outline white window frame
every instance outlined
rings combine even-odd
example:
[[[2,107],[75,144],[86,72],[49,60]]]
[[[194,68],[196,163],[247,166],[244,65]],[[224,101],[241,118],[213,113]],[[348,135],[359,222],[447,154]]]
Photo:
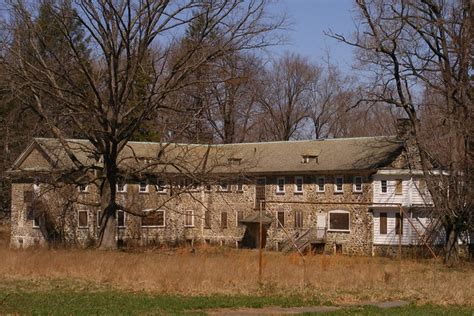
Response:
[[[78,210],[77,213],[77,225],[78,223],[77,227],[81,229],[89,228],[89,210]],[[87,224],[86,226],[80,225],[80,218],[79,214],[82,212],[86,212]]]
[[[125,211],[121,210],[117,210],[116,212],[117,228],[126,228],[126,215],[127,215]],[[123,212],[124,220],[124,224],[123,226],[119,226],[118,218],[118,214],[119,212]]]
[[[351,230],[351,215],[349,211],[341,210],[333,210],[328,212],[327,223],[328,231],[335,232],[350,232]],[[347,230],[345,229],[332,229],[330,225],[331,225],[331,220],[330,222],[331,216],[331,214],[335,214],[340,213],[348,214],[349,218],[348,220],[348,224],[349,226]]]
[[[193,227],[195,226],[194,215],[194,210],[186,210],[184,213],[184,227]],[[187,215],[188,217],[189,211],[191,214],[191,224],[187,224],[186,221]]]
[[[119,185],[121,184],[117,183],[116,185],[116,189],[117,193],[126,193],[127,191],[127,184],[125,183],[123,183],[123,187],[121,191],[119,188]]]
[[[38,216],[37,218],[33,218],[32,221],[32,227],[36,229],[40,228],[41,222],[40,224],[40,219]],[[36,222],[37,219],[37,224]]]
[[[150,211],[157,212],[163,212],[163,225],[143,225],[143,221],[141,219],[140,223],[140,227],[145,228],[162,228],[166,227],[166,211],[161,209],[154,211],[156,210],[150,209],[146,209],[148,210],[144,210],[144,212],[152,212]]]
[[[238,181],[236,185],[236,191],[239,192],[243,192],[244,190],[244,185],[242,181]]]
[[[321,177],[317,177],[316,184],[316,191],[319,192],[325,192],[325,177],[323,176],[319,176]],[[320,185],[319,180],[321,180],[321,178],[323,183],[322,184],[323,188],[324,189],[320,190]]]
[[[149,185],[147,180],[143,180],[138,183],[138,192],[141,193],[148,193],[149,191]],[[142,183],[145,183],[145,190],[142,190]]]
[[[157,193],[167,193],[166,183],[164,179],[158,179],[155,185],[155,189]],[[162,185],[159,184],[162,183]]]
[[[344,176],[340,175],[336,176],[335,175],[334,182],[334,192],[337,193],[343,193],[344,191]],[[338,186],[338,179],[340,179],[342,180],[341,184],[341,188],[339,191]]]
[[[285,193],[285,177],[278,177],[277,180],[276,193]],[[280,182],[282,179],[283,181],[282,186],[283,184],[283,188],[281,191],[280,186]]]
[[[363,192],[363,177],[361,176],[354,176],[353,188],[353,192],[355,192],[359,193]],[[355,179],[360,179],[360,189],[357,189],[357,180]]]
[[[78,187],[78,191],[81,193],[85,193],[89,192],[89,185],[85,184],[79,184]],[[84,190],[82,190],[82,187],[84,187]]]
[[[303,193],[304,189],[304,181],[303,176],[295,176],[295,183],[294,192],[297,193]],[[298,190],[298,180],[301,180],[301,190]]]

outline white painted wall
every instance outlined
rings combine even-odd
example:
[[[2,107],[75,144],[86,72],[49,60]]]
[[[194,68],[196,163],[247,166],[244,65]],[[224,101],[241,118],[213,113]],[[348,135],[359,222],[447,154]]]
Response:
[[[406,171],[400,172],[400,174],[384,174],[379,171],[378,173],[373,176],[372,187],[373,185],[373,203],[385,203],[389,204],[394,203],[401,204],[404,206],[412,206],[431,205],[432,201],[431,197],[427,189],[420,193],[420,185],[421,176],[412,176]],[[395,194],[396,183],[397,179],[402,179],[402,194],[399,195]],[[387,180],[387,193],[382,192],[381,184],[382,180]]]

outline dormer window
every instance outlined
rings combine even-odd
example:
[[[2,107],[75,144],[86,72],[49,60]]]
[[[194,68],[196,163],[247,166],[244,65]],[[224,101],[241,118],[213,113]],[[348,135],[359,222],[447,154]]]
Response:
[[[242,159],[241,158],[237,158],[233,157],[234,158],[229,158],[228,160],[228,164],[231,165],[240,165]]]
[[[313,162],[317,163],[318,161],[318,156],[314,155],[303,155],[302,158],[302,163],[307,164]]]

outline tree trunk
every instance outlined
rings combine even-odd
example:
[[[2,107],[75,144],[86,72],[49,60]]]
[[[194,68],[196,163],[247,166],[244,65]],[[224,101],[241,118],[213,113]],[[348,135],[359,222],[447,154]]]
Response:
[[[104,157],[104,172],[106,172],[105,179],[100,192],[101,200],[101,208],[103,211],[100,221],[100,227],[98,244],[98,248],[102,250],[110,250],[117,249],[117,242],[116,237],[117,233],[116,216],[117,207],[116,202],[116,184],[117,174],[116,159],[110,158],[108,159]],[[115,153],[116,146],[112,146],[113,148],[112,152]],[[114,154],[111,156],[115,157],[118,155]]]
[[[458,232],[455,226],[455,224],[449,224],[451,225],[447,227],[446,231],[447,235],[446,234],[445,255],[445,262],[448,266],[452,266],[456,265],[459,261],[459,253],[458,236]]]

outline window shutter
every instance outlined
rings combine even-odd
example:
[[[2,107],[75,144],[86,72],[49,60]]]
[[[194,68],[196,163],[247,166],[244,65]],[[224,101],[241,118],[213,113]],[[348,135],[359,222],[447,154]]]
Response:
[[[380,213],[380,226],[379,233],[382,234],[387,234],[387,213]]]

